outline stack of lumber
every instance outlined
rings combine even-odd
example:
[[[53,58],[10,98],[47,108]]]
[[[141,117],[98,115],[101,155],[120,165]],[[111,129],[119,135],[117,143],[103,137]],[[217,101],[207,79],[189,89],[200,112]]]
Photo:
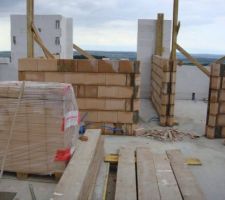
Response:
[[[85,122],[90,126],[87,128],[102,128],[104,133],[113,133],[112,128],[117,128],[126,134],[133,134],[133,126],[137,121],[138,117],[139,103],[139,62],[135,61],[121,60],[122,61],[99,60],[77,60],[55,59],[51,60],[39,59],[19,59],[19,80],[56,82],[65,82],[73,85],[78,104],[79,110],[81,114],[81,117],[86,114]],[[108,131],[108,126],[110,130]]]
[[[101,130],[97,130],[91,129],[93,130],[87,130],[85,134],[89,139],[87,142],[82,142],[78,143],[78,147],[70,161],[59,182],[56,187],[53,195],[52,200],[65,200],[92,199],[94,191],[96,181],[100,167],[101,163],[103,162],[104,152],[104,136],[101,136]]]
[[[1,82],[0,85],[0,163],[4,163],[3,160],[6,161],[3,169],[6,171],[31,174],[49,174],[64,171],[67,161],[55,159],[58,151],[66,152],[70,154],[72,150],[76,147],[76,143],[78,135],[78,129],[77,124],[78,120],[75,119],[77,111],[77,107],[74,95],[73,88],[70,84],[57,83],[17,82]],[[74,117],[72,122],[70,117]],[[21,98],[18,97],[21,93]]]
[[[136,159],[135,156],[135,150],[130,148],[121,148],[119,151],[118,167],[117,174],[116,186],[115,199],[118,200],[124,199],[135,200],[137,199],[142,200],[200,200],[206,199],[205,198],[194,176],[188,168],[186,164],[182,154],[180,150],[170,150],[163,154],[153,154],[149,148],[145,147],[138,147],[136,150]]]
[[[223,64],[212,64],[211,69],[210,86],[209,97],[208,108],[208,112],[206,130],[206,136],[209,138],[221,138],[221,137],[225,138],[225,65]]]
[[[176,67],[173,63],[169,62],[169,60],[156,55],[154,55],[152,60],[153,64],[152,63],[151,78],[151,99],[154,106],[160,118],[160,125],[165,126],[172,126],[174,123],[174,111],[175,95],[176,73]]]

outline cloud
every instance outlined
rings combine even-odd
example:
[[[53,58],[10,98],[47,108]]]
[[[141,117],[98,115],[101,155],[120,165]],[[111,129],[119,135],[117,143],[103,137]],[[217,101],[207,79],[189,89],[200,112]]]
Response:
[[[82,47],[90,49],[101,49],[136,50],[137,36],[137,19],[142,18],[150,19],[151,18],[156,18],[158,12],[163,12],[166,19],[171,19],[172,17],[173,0],[153,0],[149,1],[145,0],[62,0],[53,0],[49,1],[43,0],[35,0],[35,14],[61,14],[67,17],[72,17],[74,21],[74,41],[81,45]],[[190,49],[190,51],[208,52],[209,51],[214,53],[219,52],[225,52],[225,48],[221,45],[224,40],[225,29],[220,28],[225,26],[224,13],[225,7],[224,0],[187,0],[180,0],[179,19],[181,22],[181,27],[179,35],[179,42],[186,48]],[[26,0],[0,0],[0,26],[1,28],[3,23],[6,27],[6,18],[11,14],[25,14],[26,10]],[[2,43],[0,43],[0,49],[6,48],[10,49],[10,41]],[[3,37],[10,33],[7,27],[6,30],[1,30],[1,33],[4,32]]]
[[[84,48],[86,48],[94,50],[124,50],[135,51],[136,49],[137,22],[134,20],[135,21],[118,20],[114,20],[116,21],[112,21],[99,25],[101,26],[95,27],[91,26],[93,27],[79,26],[81,27],[75,29],[74,34],[74,42],[80,45]]]

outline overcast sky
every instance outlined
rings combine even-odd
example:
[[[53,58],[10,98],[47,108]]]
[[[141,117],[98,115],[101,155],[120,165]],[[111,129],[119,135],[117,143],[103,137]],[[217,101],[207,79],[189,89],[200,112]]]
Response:
[[[171,19],[173,2],[172,0],[35,0],[35,14],[61,14],[67,17],[73,17],[74,31],[73,35],[75,43],[85,49],[94,50],[103,50],[136,51],[137,41],[137,19],[145,19],[156,18],[158,12],[163,12],[166,19]],[[178,38],[180,44],[191,53],[204,53],[225,54],[225,0],[180,0],[179,20],[181,21],[181,27]],[[10,22],[9,18],[10,14],[25,14],[26,0],[0,0],[0,51],[5,50],[10,50]]]

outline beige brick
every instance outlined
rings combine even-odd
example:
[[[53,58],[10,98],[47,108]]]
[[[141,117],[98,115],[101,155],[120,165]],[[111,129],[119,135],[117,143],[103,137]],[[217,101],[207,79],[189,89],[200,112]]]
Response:
[[[220,126],[225,126],[225,114],[221,114],[218,116],[218,120],[217,125]]]
[[[77,60],[77,71],[80,72],[98,72],[98,61],[96,60],[80,59],[81,60]]]
[[[220,76],[220,67],[221,69],[220,64],[217,64],[215,63],[211,65],[211,75],[213,76],[217,76],[215,77]]]
[[[125,111],[125,107],[126,103],[125,105],[125,100],[115,99],[106,99],[105,102],[105,110],[112,110],[121,111]]]
[[[206,129],[206,134],[207,138],[212,139],[216,138],[215,137],[215,128],[213,127],[207,126]]]
[[[209,115],[208,120],[208,125],[211,126],[216,126],[216,116],[214,115]]]
[[[18,69],[20,71],[38,71],[38,61],[37,59],[29,58],[23,58],[18,60],[18,66],[19,64]]]
[[[24,80],[31,81],[44,81],[44,73],[42,72],[25,72],[24,76]]]
[[[211,80],[210,88],[213,89],[220,89],[221,79],[220,77],[212,77]]]
[[[118,121],[118,119],[117,112],[107,111],[99,111],[98,114],[98,122],[110,122],[114,123],[113,122],[117,123]]]
[[[58,82],[63,83],[65,82],[64,78],[64,74],[59,72],[45,72],[45,81],[48,82]]]
[[[213,115],[217,115],[218,111],[219,105],[218,103],[210,103],[209,112],[209,113]]]
[[[131,87],[125,87],[109,86],[99,86],[98,89],[98,97],[101,98],[131,98],[133,94],[133,88]]]
[[[133,112],[118,112],[118,122],[121,123],[133,123]]]
[[[127,79],[126,74],[115,74],[111,73],[113,74],[106,74],[106,85],[119,86],[126,86],[127,84]]]
[[[38,71],[56,71],[57,73],[58,69],[57,59],[37,59],[38,61]]]
[[[118,72],[119,65],[118,61],[104,60],[99,60],[98,65],[99,68],[98,71],[101,72],[109,73],[114,72]]]

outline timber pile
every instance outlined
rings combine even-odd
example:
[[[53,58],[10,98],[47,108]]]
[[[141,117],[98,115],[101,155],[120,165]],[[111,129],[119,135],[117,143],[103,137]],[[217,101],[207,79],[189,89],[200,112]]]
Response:
[[[75,146],[78,135],[78,128],[76,125],[77,120],[74,118],[73,122],[64,117],[76,117],[77,109],[76,103],[72,86],[70,84],[50,83],[25,82],[25,84],[18,82],[1,82],[0,85],[0,163],[2,164],[5,156],[5,164],[3,168],[6,171],[30,174],[41,174],[45,175],[57,172],[63,172],[70,155],[70,153]],[[22,95],[20,99],[18,98],[21,91],[22,91]],[[61,158],[59,157],[58,153],[61,153]],[[14,117],[15,111],[17,114],[15,118]],[[12,124],[14,120],[14,127]]]
[[[165,126],[173,126],[174,122],[174,111],[175,95],[176,73],[176,67],[171,67],[171,64],[168,59],[166,59],[156,55],[154,55],[152,60],[153,64],[152,63],[151,80],[151,99],[154,106],[160,118],[160,125]]]
[[[144,137],[148,137],[162,141],[169,141],[173,142],[177,141],[181,141],[183,140],[185,136],[190,138],[191,139],[195,139],[201,137],[192,132],[186,132],[171,128],[162,130],[150,129],[152,130],[147,130],[143,128],[140,128],[135,130],[135,135],[138,136]]]
[[[125,199],[134,200],[138,199],[143,200],[201,200],[205,199],[204,195],[201,190],[194,176],[188,168],[186,164],[182,154],[180,150],[170,150],[163,154],[153,154],[149,148],[143,147],[138,147],[136,150],[128,148],[120,148],[119,153],[116,186],[115,199],[118,200]]]
[[[206,131],[206,136],[211,139],[216,138],[225,138],[225,65],[223,64],[212,64],[211,68],[210,87],[209,95],[208,110],[207,120]]]
[[[40,59],[19,59],[19,79],[22,80],[37,81],[60,82],[65,82],[73,85],[76,96],[81,117],[87,114],[84,120],[89,126],[86,128],[102,128],[104,133],[112,133],[119,132],[131,135],[133,134],[133,125],[138,121],[139,99],[139,61],[129,61],[125,60],[117,61],[93,60],[77,60],[55,59],[50,60]]]
[[[104,136],[101,136],[101,130],[87,130],[85,134],[90,139],[87,141],[78,143],[78,147],[70,161],[59,182],[56,187],[53,195],[52,200],[75,200],[92,199],[94,193],[94,189],[96,182],[97,176],[100,168],[100,164],[102,163],[104,155]]]

